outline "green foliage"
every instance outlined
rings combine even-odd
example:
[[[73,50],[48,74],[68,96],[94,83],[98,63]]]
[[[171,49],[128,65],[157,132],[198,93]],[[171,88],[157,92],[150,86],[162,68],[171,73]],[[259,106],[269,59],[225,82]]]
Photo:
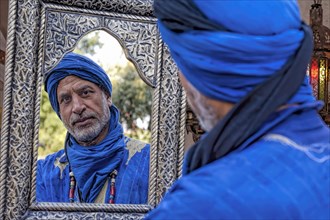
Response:
[[[133,65],[130,62],[127,66],[123,67],[118,66],[112,69],[107,71],[109,73],[113,86],[113,91],[112,95],[113,103],[117,106],[121,113],[121,120],[123,124],[127,131],[127,135],[133,138],[144,140],[150,142],[150,132],[145,131],[137,126],[137,120],[147,121],[149,118],[147,129],[150,130],[151,107],[152,103],[152,89],[149,87],[142,81]]]
[[[53,110],[49,101],[47,93],[42,88],[42,95],[40,113],[40,117],[39,140],[39,148],[38,150],[39,156],[44,156],[50,153],[55,152],[64,147],[64,143],[65,136],[66,134],[66,130],[61,121],[57,115]]]
[[[133,130],[134,129],[129,129],[125,131],[124,132],[125,136],[142,141],[146,143],[150,143],[151,141],[151,131],[148,129],[142,129],[137,127]]]

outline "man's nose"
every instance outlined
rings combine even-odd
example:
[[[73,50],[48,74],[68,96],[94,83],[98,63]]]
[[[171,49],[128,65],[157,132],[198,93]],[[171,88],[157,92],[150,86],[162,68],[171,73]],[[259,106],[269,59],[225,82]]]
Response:
[[[74,96],[72,99],[72,104],[73,104],[72,108],[72,112],[76,114],[79,114],[80,115],[86,108],[85,104],[83,100],[83,99],[78,96]]]

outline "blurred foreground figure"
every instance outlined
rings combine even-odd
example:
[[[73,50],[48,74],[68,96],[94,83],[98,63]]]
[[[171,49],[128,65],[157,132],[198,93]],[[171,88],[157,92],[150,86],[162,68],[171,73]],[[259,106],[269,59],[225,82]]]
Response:
[[[330,131],[318,115],[318,111],[323,104],[313,98],[306,74],[306,69],[311,57],[312,47],[312,34],[310,28],[302,22],[296,1],[214,1],[180,0],[175,1],[155,0],[154,7],[162,37],[169,47],[172,55],[180,70],[180,80],[186,92],[189,103],[207,134],[186,152],[183,175],[171,188],[157,207],[147,215],[146,219],[329,219],[330,191]]]

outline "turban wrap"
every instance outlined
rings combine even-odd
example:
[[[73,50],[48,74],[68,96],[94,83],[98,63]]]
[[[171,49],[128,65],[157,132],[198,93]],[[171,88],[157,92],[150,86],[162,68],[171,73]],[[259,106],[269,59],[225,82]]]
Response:
[[[66,155],[70,164],[70,169],[72,170],[77,181],[77,186],[81,195],[81,201],[86,202],[93,202],[101,190],[110,173],[119,166],[122,159],[125,144],[124,141],[123,128],[119,122],[120,112],[113,103],[110,108],[110,118],[108,134],[101,142],[95,145],[86,147],[79,144],[77,142],[70,134],[68,134],[65,142],[65,149]],[[108,76],[100,66],[88,58],[74,53],[69,53],[63,57],[63,58],[58,65],[49,72],[46,76],[45,89],[48,93],[50,102],[54,110],[60,118],[59,106],[57,98],[57,88],[60,81],[66,77],[72,75],[94,83],[110,95],[112,92],[112,86]]]
[[[294,55],[301,44],[304,34],[297,4],[293,1],[193,1],[180,1],[156,1],[155,6],[163,2],[168,5],[155,7],[156,13],[159,9],[159,28],[163,38],[170,48],[171,54],[178,66],[189,82],[203,94],[208,97],[219,100],[235,103],[239,101],[244,97],[254,88],[284,66],[287,60]],[[169,28],[165,25],[170,23],[172,16],[178,20],[186,19],[193,13],[191,9],[185,12],[186,4],[192,4],[200,10],[200,16],[204,16],[204,21],[198,21],[202,24],[189,30],[179,31],[179,27]],[[298,97],[292,101],[302,101],[311,98],[310,88],[306,79],[301,86]],[[206,27],[202,27],[206,23],[211,23]],[[191,26],[197,24],[191,22]]]
[[[179,0],[175,1],[155,0],[154,4],[155,14],[159,18],[158,23],[162,37],[169,47],[172,56],[185,78],[198,90],[207,97],[236,104],[232,110],[225,116],[205,138],[190,149],[186,156],[188,163],[187,173],[223,156],[236,149],[254,135],[265,121],[283,104],[292,103],[306,103],[314,100],[306,75],[307,66],[310,59],[312,48],[312,36],[310,28],[301,21],[297,2],[284,0],[274,1],[221,1]]]
[[[54,110],[60,118],[58,99],[57,101],[57,88],[60,81],[66,77],[70,75],[76,76],[82,79],[92,82],[96,84],[106,91],[110,96],[112,92],[112,85],[107,75],[103,69],[97,64],[90,59],[84,56],[78,54],[72,53],[67,53],[63,58],[58,65],[49,72],[46,76],[45,85],[45,89],[48,94],[50,102]]]

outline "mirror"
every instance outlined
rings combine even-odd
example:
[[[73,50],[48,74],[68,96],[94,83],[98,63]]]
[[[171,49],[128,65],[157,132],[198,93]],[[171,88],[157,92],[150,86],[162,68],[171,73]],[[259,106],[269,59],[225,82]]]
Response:
[[[115,170],[119,172],[112,179],[116,183],[111,189],[117,189],[113,196],[112,202],[135,203],[147,203],[148,192],[149,160],[150,150],[144,148],[150,148],[151,134],[150,123],[151,115],[152,93],[152,88],[142,81],[137,72],[133,64],[127,60],[121,46],[116,39],[104,31],[93,31],[82,38],[77,44],[73,52],[85,56],[92,60],[106,72],[112,84],[112,103],[119,109],[120,115],[119,121],[123,127],[125,139],[124,138],[125,145],[121,154],[122,165],[118,165]],[[76,192],[74,196],[69,200],[75,200],[75,202],[84,202],[83,198],[78,192],[83,193],[83,184],[79,185],[78,178],[73,179],[76,188],[71,189],[69,183],[71,178],[70,173],[74,170],[67,161],[72,161],[74,154],[70,160],[62,158],[68,156],[63,149],[67,131],[62,122],[52,108],[47,94],[43,89],[41,100],[38,157],[37,182],[37,201],[42,202],[69,202],[67,197],[55,194],[65,194],[69,196],[70,192]],[[110,184],[106,180],[109,178],[104,178],[106,182],[104,188],[100,189],[99,195],[95,199],[94,203],[107,203],[110,189]],[[76,168],[77,171],[91,174],[88,167],[84,169],[80,169]],[[129,195],[128,191],[139,191],[138,193]],[[94,166],[105,166],[104,162],[100,165],[96,162]],[[88,106],[86,112],[94,110]],[[141,187],[133,187],[138,184]],[[87,148],[94,146],[87,145]],[[124,176],[129,174],[129,178]],[[98,183],[94,181],[94,186]]]
[[[139,77],[134,64],[127,60],[121,46],[116,39],[104,31],[95,31],[83,37],[78,43],[74,52],[88,57],[102,67],[108,74],[113,85],[113,103],[120,109],[121,115],[121,122],[124,128],[124,134],[129,137],[141,140],[147,143],[151,142],[151,116],[152,88],[144,83]],[[40,112],[40,118],[39,141],[40,146],[38,150],[38,159],[43,158],[48,154],[56,152],[64,146],[64,142],[66,130],[62,123],[56,114],[52,109],[48,99],[48,96],[43,87],[42,92]]]
[[[158,33],[157,23],[152,10],[152,0],[143,1],[137,0],[96,1],[26,0],[24,1],[9,1],[9,25],[7,41],[4,99],[4,107],[2,117],[0,163],[2,178],[0,178],[0,212],[1,218],[16,219],[91,219],[120,219],[124,218],[135,219],[141,219],[143,215],[159,203],[166,191],[181,174],[185,129],[186,107],[186,99],[178,80],[178,70]],[[39,128],[42,120],[40,110],[44,74],[54,67],[65,55],[76,48],[79,41],[89,34],[101,29],[117,40],[124,52],[126,58],[133,63],[140,79],[152,89],[150,126],[151,130],[148,193],[148,200],[146,204],[110,204],[37,202],[36,198],[37,178],[37,165],[39,140]],[[17,16],[23,14],[27,16]]]

